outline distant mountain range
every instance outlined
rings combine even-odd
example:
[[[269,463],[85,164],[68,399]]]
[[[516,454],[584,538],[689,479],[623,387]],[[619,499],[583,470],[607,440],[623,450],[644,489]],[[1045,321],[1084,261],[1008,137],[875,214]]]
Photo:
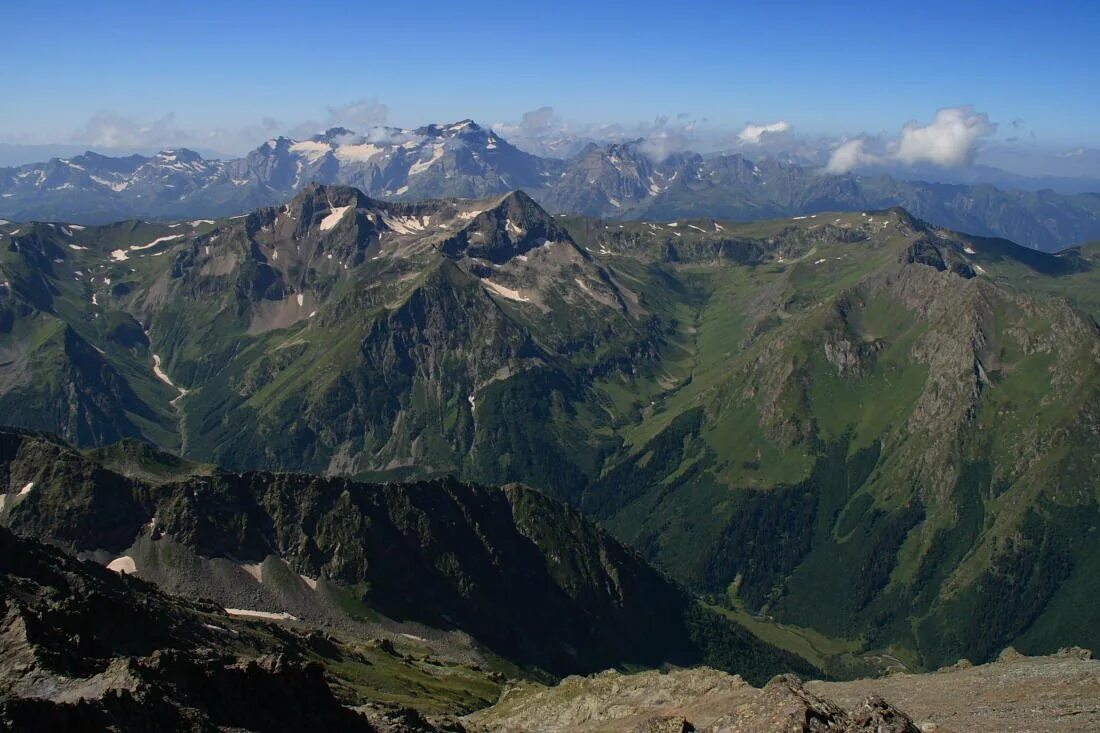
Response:
[[[1090,602],[1100,561],[1097,426],[1100,415],[1100,250],[1095,242],[1054,255],[928,225],[900,209],[815,214],[744,224],[712,218],[633,222],[551,214],[520,191],[478,200],[380,201],[350,187],[309,184],[291,200],[237,217],[154,224],[132,220],[106,226],[0,223],[0,415],[8,425],[47,431],[86,449],[134,438],[234,471],[293,471],[372,482],[433,480],[447,475],[489,486],[521,481],[572,505],[726,612],[769,616],[838,639],[830,649],[869,654],[884,650],[913,667],[989,659],[1010,642],[1029,652],[1100,643],[1097,605]],[[64,493],[20,496],[34,476],[9,475],[4,502],[31,525],[63,506]],[[249,526],[262,527],[298,503],[225,479],[237,502],[264,505]],[[140,506],[102,547],[120,553],[155,512],[167,520],[170,508],[137,491]],[[679,181],[614,152],[606,172],[672,193]],[[305,561],[345,526],[319,523],[335,533],[325,542],[264,529],[262,537]],[[208,523],[210,542],[228,541],[228,527]],[[731,162],[731,176],[756,176],[752,164]],[[649,189],[614,189],[621,204]],[[831,654],[817,662],[829,671],[844,663]],[[304,498],[318,489],[302,484],[287,491]],[[348,581],[382,582],[366,573]],[[327,483],[325,502],[339,499]]]
[[[551,212],[583,214],[605,218],[667,220],[691,216],[745,220],[804,215],[834,210],[859,211],[902,206],[914,215],[941,226],[978,235],[1002,237],[1050,252],[1100,237],[1100,193],[1060,194],[1052,191],[1004,190],[984,183],[934,183],[903,180],[890,174],[826,176],[819,168],[773,158],[752,161],[741,154],[703,155],[679,152],[657,162],[647,154],[645,141],[588,145],[567,161],[525,153],[494,132],[469,121],[411,129],[382,128],[364,136],[339,127],[305,140],[271,139],[242,158],[226,161],[208,160],[188,149],[116,158],[90,153],[0,170],[0,216],[17,220],[50,220],[96,225],[132,217],[159,220],[233,215],[289,199],[310,182],[352,185],[372,196],[396,201],[446,197],[483,197],[523,188]]]

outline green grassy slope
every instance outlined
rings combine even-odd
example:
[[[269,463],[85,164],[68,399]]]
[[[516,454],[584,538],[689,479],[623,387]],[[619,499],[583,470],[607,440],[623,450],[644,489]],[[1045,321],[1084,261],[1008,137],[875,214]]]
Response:
[[[547,215],[523,197],[473,203],[436,202],[382,209],[350,190],[319,188],[285,206],[215,223],[115,261],[120,231],[88,229],[77,238],[38,224],[33,239],[3,227],[3,271],[0,404],[30,406],[10,422],[51,430],[86,446],[134,435],[231,468],[293,469],[382,480],[455,475],[487,483],[525,482],[572,503],[682,582],[738,607],[931,666],[962,656],[985,660],[1014,640],[1042,652],[1051,644],[1085,643],[1092,611],[1079,609],[1097,554],[1097,397],[1100,386],[1096,246],[1088,245],[1056,256],[928,227],[899,210],[811,216],[745,225],[704,219],[621,223]],[[153,353],[184,395],[152,374]],[[141,242],[175,235],[167,227],[140,232]],[[101,273],[89,286],[75,271]]]

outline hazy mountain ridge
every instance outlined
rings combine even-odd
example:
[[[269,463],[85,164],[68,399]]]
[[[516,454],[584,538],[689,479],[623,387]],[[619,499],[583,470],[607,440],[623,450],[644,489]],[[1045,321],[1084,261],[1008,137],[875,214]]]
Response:
[[[468,121],[413,129],[379,128],[364,136],[339,127],[305,140],[274,137],[242,158],[227,161],[207,160],[190,150],[170,150],[151,157],[110,158],[93,153],[0,170],[0,214],[9,218],[101,223],[133,217],[160,219],[226,216],[287,200],[310,183],[352,185],[373,196],[399,201],[441,197],[486,197],[523,187],[550,211],[622,219],[671,219],[689,217],[754,220],[841,210],[876,210],[898,205],[935,224],[978,235],[999,236],[1050,252],[1100,237],[1100,193],[1061,194],[1048,190],[1003,190],[984,183],[934,183],[877,173],[829,175],[813,165],[764,156],[754,161],[737,152],[705,156],[685,151],[658,160],[651,157],[645,140],[588,145],[568,160],[537,156],[518,150],[497,133]]]

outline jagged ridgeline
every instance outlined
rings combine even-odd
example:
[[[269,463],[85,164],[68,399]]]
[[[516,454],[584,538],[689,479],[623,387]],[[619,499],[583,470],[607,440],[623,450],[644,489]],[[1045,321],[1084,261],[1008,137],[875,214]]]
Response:
[[[349,650],[320,635],[235,624],[217,606],[164,595],[148,584],[75,559],[61,550],[15,535],[0,527],[0,599],[5,615],[0,637],[5,662],[0,671],[0,725],[10,731],[193,730],[297,730],[315,728],[373,733],[378,729],[343,705],[327,683],[312,646],[337,659]]]
[[[235,160],[207,160],[189,149],[166,150],[153,156],[109,157],[92,153],[0,170],[0,217],[16,220],[55,220],[95,225],[127,218],[176,219],[230,215],[289,200],[311,182],[353,186],[377,198],[411,201],[441,197],[484,197],[522,188],[552,212],[576,213],[622,220],[704,217],[755,220],[841,210],[854,211],[902,206],[919,217],[942,226],[983,235],[1006,237],[1027,246],[1052,251],[1100,237],[1100,193],[1002,190],[988,184],[956,185],[897,179],[887,175],[830,175],[810,161],[762,155],[754,161],[739,153],[707,155],[681,151],[656,160],[647,140],[586,146],[565,159],[535,156],[516,148],[496,132],[467,120],[412,129],[376,128],[364,136],[339,127],[303,140],[275,138]]]
[[[899,210],[816,215],[747,225],[705,219],[624,223],[549,215],[522,193],[475,201],[379,202],[349,188],[310,186],[292,201],[238,218],[170,225],[129,222],[104,227],[9,223],[0,227],[0,407],[6,423],[48,431],[86,448],[133,437],[232,470],[291,470],[377,481],[451,476],[493,485],[522,481],[579,508],[672,575],[742,619],[752,611],[824,633],[836,648],[856,653],[885,650],[912,666],[987,659],[1009,643],[1037,652],[1068,644],[1096,645],[1095,579],[1100,557],[1098,518],[1099,250],[1094,243],[1053,255],[931,227]]]
[[[404,637],[448,647],[476,644],[524,668],[558,674],[595,671],[613,666],[709,663],[735,670],[758,682],[784,669],[814,671],[804,660],[764,644],[735,623],[707,609],[625,547],[563,505],[522,485],[488,488],[451,479],[399,484],[372,484],[297,474],[229,473],[182,463],[154,450],[130,443],[87,456],[41,435],[0,431],[0,482],[23,487],[3,501],[0,518],[17,533],[56,544],[185,597],[208,599],[241,615],[289,619],[309,624],[369,632],[415,624]]]

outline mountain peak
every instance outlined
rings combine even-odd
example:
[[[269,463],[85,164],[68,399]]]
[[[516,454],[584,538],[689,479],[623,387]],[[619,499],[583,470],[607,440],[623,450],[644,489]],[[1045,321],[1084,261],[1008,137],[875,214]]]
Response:
[[[157,159],[171,162],[175,161],[184,162],[190,162],[203,160],[202,156],[195,151],[185,148],[175,148],[173,149],[166,149],[157,153],[155,157]]]
[[[308,204],[321,204],[332,207],[353,205],[357,208],[368,206],[375,202],[360,190],[352,186],[323,184],[316,182],[311,182],[304,187],[288,204],[291,209],[299,209]]]
[[[479,133],[484,131],[481,127],[471,119],[465,119],[454,123],[448,124],[431,124],[417,129],[413,131],[415,134],[427,137],[450,137],[458,135],[466,135]]]
[[[322,133],[314,135],[308,139],[314,142],[318,142],[333,143],[338,142],[343,138],[350,138],[356,136],[355,132],[345,127],[340,126],[336,126],[327,129]]]
[[[549,242],[564,242],[575,246],[569,233],[547,212],[527,194],[521,190],[515,190],[497,199],[494,205],[483,211],[460,232],[442,245],[443,253],[454,258],[470,257],[487,260],[499,264]]]
[[[471,119],[468,118],[446,126],[446,130],[456,132],[469,131],[473,132],[480,131],[482,128]]]

